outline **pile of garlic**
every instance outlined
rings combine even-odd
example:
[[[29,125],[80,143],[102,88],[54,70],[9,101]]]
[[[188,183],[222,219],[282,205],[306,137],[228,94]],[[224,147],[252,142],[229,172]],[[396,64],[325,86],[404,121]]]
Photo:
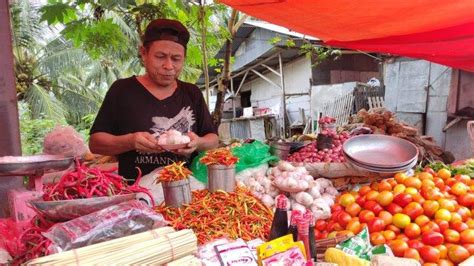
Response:
[[[161,145],[167,145],[182,144],[189,143],[190,141],[190,137],[186,135],[184,135],[180,132],[176,130],[172,129],[160,134],[160,135],[158,139],[158,144]]]
[[[290,208],[304,212],[307,208],[311,210],[317,219],[325,219],[330,217],[331,213],[330,207],[334,204],[335,198],[338,192],[334,187],[330,180],[322,178],[314,179],[308,173],[304,167],[295,167],[285,161],[280,161],[277,166],[268,169],[266,175],[261,171],[257,171],[243,178],[237,178],[240,185],[244,185],[252,191],[253,195],[262,201],[267,207],[274,207],[275,201],[275,197],[282,192],[290,192]]]

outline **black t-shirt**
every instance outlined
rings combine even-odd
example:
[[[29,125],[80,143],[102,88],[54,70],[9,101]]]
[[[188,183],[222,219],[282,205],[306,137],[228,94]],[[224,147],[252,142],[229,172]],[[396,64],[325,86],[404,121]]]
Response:
[[[195,85],[179,81],[176,91],[168,98],[160,100],[155,97],[134,77],[120,79],[113,83],[106,95],[95,121],[89,133],[104,132],[116,135],[122,135],[135,132],[149,132],[157,137],[163,132],[173,128],[183,133],[192,131],[199,136],[203,136],[209,133],[217,133],[201,92]],[[168,165],[176,161],[188,161],[192,159],[177,155],[169,152],[157,153],[141,153],[133,150],[118,155],[119,165],[119,174],[133,180],[137,175],[136,167],[140,168],[144,175],[159,167]]]

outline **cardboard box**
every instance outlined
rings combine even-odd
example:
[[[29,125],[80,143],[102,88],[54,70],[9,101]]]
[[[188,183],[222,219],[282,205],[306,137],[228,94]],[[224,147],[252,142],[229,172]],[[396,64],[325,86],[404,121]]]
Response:
[[[28,206],[28,201],[40,198],[43,193],[35,191],[30,191],[23,188],[13,189],[8,192],[8,200],[10,211],[11,216],[15,222],[19,222],[28,221],[32,219],[36,214],[36,213],[33,209]]]

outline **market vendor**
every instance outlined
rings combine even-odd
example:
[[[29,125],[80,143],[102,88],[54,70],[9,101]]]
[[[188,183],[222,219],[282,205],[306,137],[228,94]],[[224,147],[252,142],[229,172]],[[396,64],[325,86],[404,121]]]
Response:
[[[119,174],[127,178],[134,179],[138,173],[136,167],[140,168],[143,174],[147,174],[158,167],[168,165],[175,161],[190,161],[196,152],[217,147],[218,143],[218,137],[208,109],[201,92],[195,85],[178,80],[184,64],[186,53],[186,47],[190,37],[188,30],[179,21],[164,19],[158,19],[151,22],[146,28],[140,49],[140,53],[145,69],[145,74],[117,80],[112,85],[107,93],[91,130],[89,144],[91,152],[106,155],[117,155],[119,163]],[[158,144],[157,139],[160,134],[172,129],[188,134],[191,140],[185,148],[171,152],[162,150]]]

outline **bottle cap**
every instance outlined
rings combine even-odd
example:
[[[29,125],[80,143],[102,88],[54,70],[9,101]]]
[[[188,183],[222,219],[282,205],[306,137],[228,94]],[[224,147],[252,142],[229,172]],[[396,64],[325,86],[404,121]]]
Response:
[[[315,225],[315,221],[314,216],[311,210],[307,209],[305,213],[304,212],[304,217],[308,219],[309,225],[313,226]]]
[[[302,211],[296,210],[292,210],[291,215],[290,223],[291,225],[295,225],[296,226],[298,222],[298,219],[300,219],[302,213],[300,212]]]
[[[276,198],[276,208],[283,209],[287,209],[288,207],[288,198],[283,194],[279,194]]]

